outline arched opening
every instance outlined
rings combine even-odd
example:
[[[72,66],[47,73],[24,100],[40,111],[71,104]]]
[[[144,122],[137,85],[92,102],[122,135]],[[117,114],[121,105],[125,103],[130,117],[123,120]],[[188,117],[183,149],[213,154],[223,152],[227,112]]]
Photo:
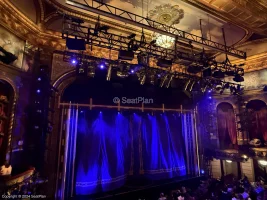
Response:
[[[237,137],[236,122],[235,115],[233,107],[230,103],[222,102],[224,103],[220,103],[217,107],[217,114],[218,130],[218,134],[220,146],[220,148],[224,149],[235,148],[237,145]]]
[[[5,163],[6,159],[6,155],[8,151],[9,143],[8,139],[10,134],[11,134],[9,129],[10,125],[10,119],[12,115],[12,107],[14,99],[15,93],[12,86],[6,81],[2,80],[0,80],[0,165],[1,167]]]
[[[71,194],[76,195],[100,195],[101,192],[106,192],[120,187],[126,184],[136,184],[137,180],[139,185],[151,184],[153,179],[173,178],[186,175],[187,166],[196,166],[192,163],[187,164],[185,161],[191,154],[187,155],[189,147],[185,148],[184,135],[194,139],[192,125],[193,120],[192,116],[188,110],[192,108],[192,100],[183,93],[182,89],[162,88],[153,86],[149,84],[140,85],[140,81],[134,81],[125,79],[106,81],[95,78],[93,79],[81,80],[77,79],[64,89],[61,98],[61,102],[66,102],[61,108],[63,126],[71,127],[61,132],[67,149],[60,150],[65,156],[66,161],[62,165],[62,176],[67,178],[64,182],[58,184],[59,188],[63,188],[65,197]],[[156,108],[161,108],[163,103],[168,108],[179,109],[181,104],[186,110],[183,114],[173,111],[153,111],[151,110],[142,112],[136,109],[123,109],[118,112],[117,108],[108,109],[103,105],[118,105],[112,100],[116,97],[122,101],[125,96],[128,99],[134,99],[138,98],[153,99],[152,103],[146,104],[145,107]],[[135,103],[131,101],[125,103],[121,102],[122,106],[136,107],[140,108],[142,102]],[[93,105],[102,105],[101,108],[95,107],[91,109],[86,105],[90,105],[90,99],[93,99]],[[172,166],[169,165],[166,159],[171,159]],[[62,191],[57,190],[57,194],[62,196]],[[69,102],[73,103],[72,106],[66,107]],[[183,131],[183,125],[188,127]],[[195,171],[195,167],[191,169]]]
[[[251,112],[251,121],[252,123],[250,127],[249,134],[251,140],[254,139],[260,139],[262,142],[263,143],[267,144],[267,107],[265,102],[261,100],[252,100],[248,102],[246,106]]]

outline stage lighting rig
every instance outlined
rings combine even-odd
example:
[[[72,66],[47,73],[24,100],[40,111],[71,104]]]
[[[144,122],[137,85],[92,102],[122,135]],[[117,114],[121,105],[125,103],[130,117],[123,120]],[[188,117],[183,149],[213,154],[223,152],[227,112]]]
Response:
[[[86,73],[88,77],[93,77],[96,70],[104,72],[106,80],[110,80],[115,74],[118,77],[124,78],[129,76],[138,78],[141,85],[147,83],[158,85],[156,84],[160,81],[160,87],[168,87],[171,85],[172,81],[177,79],[182,80],[190,80],[189,85],[185,89],[186,93],[191,93],[193,89],[195,84],[201,84],[200,90],[204,92],[208,89],[215,89],[217,85],[221,85],[220,90],[224,85],[225,89],[230,88],[234,88],[235,92],[238,84],[233,83],[225,82],[221,80],[210,77],[202,77],[198,75],[188,74],[180,72],[174,72],[167,68],[157,68],[145,66],[146,65],[133,64],[123,61],[121,61],[106,59],[70,52],[65,51],[63,59],[68,62],[72,62],[73,58],[77,59],[77,61],[83,63],[83,65],[78,65],[76,70],[80,70],[78,74],[86,75]],[[101,65],[103,68],[107,68],[107,70],[101,70]],[[116,74],[112,73],[116,70]]]
[[[98,36],[99,32],[102,32],[107,33],[109,29],[109,26],[105,25],[101,25],[100,22],[100,17],[99,15],[96,23],[95,26],[93,33],[94,36]]]

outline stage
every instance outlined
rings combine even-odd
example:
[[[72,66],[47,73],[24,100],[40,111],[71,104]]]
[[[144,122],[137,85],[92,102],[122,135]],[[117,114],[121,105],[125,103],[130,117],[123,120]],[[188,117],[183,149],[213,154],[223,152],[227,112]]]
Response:
[[[163,192],[165,194],[169,196],[171,191],[175,190],[182,186],[189,187],[193,190],[197,188],[200,183],[200,181],[206,178],[203,176],[196,177],[186,176],[182,177],[178,177],[171,179],[160,180],[154,181],[148,180],[143,177],[138,177],[141,179],[133,179],[129,178],[124,186],[118,189],[109,192],[91,195],[83,196],[78,196],[71,198],[74,200],[126,200],[124,199],[131,200],[136,200],[141,199],[150,200],[159,199],[159,194]]]
[[[64,103],[62,109],[62,128],[61,130],[62,138],[66,145],[61,150],[65,158],[63,163],[59,166],[62,171],[63,180],[58,185],[58,195],[62,198],[70,197],[89,198],[95,199],[103,197],[107,199],[114,198],[116,199],[125,198],[129,199],[148,194],[155,190],[155,195],[159,195],[159,188],[163,188],[168,184],[168,190],[173,187],[177,187],[176,183],[183,181],[189,178],[195,177],[200,175],[199,159],[196,152],[197,148],[196,144],[197,138],[196,134],[194,112],[189,111],[179,112],[175,111],[161,112],[156,111],[152,112],[132,111],[120,109],[103,109],[91,110],[90,105],[78,104],[73,105]]]

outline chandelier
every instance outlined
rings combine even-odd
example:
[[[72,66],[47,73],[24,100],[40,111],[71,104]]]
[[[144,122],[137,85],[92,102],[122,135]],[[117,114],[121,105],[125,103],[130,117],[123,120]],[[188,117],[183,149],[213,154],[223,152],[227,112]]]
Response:
[[[169,48],[173,47],[175,40],[175,38],[168,36],[157,33],[155,33],[152,35],[152,39],[156,41],[156,45],[159,46],[163,47],[164,48]]]

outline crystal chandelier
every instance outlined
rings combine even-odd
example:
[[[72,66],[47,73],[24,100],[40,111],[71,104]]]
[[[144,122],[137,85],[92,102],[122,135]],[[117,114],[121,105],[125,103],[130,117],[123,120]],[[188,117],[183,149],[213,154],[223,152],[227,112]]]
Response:
[[[159,46],[163,47],[164,48],[170,48],[174,45],[175,39],[175,38],[168,36],[157,33],[154,33],[152,37],[152,39],[156,41],[156,45]]]

